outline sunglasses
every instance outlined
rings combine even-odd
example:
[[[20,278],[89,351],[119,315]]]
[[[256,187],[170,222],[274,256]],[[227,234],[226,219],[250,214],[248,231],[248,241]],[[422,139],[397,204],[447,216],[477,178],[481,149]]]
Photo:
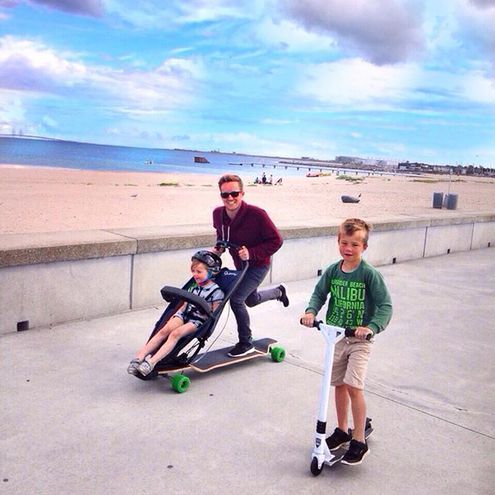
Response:
[[[226,199],[230,196],[232,196],[232,198],[237,198],[241,193],[241,191],[231,191],[229,192],[221,192],[220,194],[221,198]]]

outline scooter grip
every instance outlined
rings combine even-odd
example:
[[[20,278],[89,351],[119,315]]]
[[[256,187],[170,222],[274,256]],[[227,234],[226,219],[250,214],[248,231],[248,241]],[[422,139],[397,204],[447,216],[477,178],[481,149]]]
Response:
[[[319,321],[315,319],[313,322],[312,328],[313,327],[319,329],[319,327],[322,322],[320,319]],[[300,324],[303,325],[302,318],[300,320]]]
[[[348,327],[346,327],[345,330],[345,336],[348,337],[354,337],[355,335],[355,329]],[[373,335],[372,334],[368,334],[366,337],[366,340],[370,341]]]

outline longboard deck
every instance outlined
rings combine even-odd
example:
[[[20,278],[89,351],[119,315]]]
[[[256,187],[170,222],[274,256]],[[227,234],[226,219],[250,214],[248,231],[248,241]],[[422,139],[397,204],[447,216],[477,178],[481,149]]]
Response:
[[[184,366],[180,366],[176,368],[163,370],[157,370],[159,374],[167,374],[191,369],[197,372],[204,373],[219,368],[261,357],[266,356],[277,341],[270,338],[265,338],[252,341],[255,351],[244,356],[236,357],[232,357],[228,356],[228,352],[233,348],[231,346],[203,353],[198,356],[194,362]]]

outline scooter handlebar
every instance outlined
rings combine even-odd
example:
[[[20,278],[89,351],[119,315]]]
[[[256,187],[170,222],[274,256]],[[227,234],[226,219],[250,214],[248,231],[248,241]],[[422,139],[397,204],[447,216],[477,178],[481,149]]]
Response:
[[[347,337],[354,337],[355,333],[355,329],[350,327],[346,327],[344,330],[346,338]],[[323,324],[323,321],[315,319],[313,323],[312,327],[316,328],[320,331],[320,325]],[[371,340],[371,339],[373,335],[371,334],[366,335],[366,340]],[[302,322],[302,317],[300,320],[300,324],[304,324]]]

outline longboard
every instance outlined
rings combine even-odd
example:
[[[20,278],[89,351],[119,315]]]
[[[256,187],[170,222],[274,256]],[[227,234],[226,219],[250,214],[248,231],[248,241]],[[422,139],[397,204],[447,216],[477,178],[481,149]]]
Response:
[[[163,370],[157,369],[157,374],[167,374],[191,369],[197,372],[205,373],[215,369],[231,365],[261,357],[271,354],[277,341],[270,338],[265,338],[252,341],[255,351],[244,356],[236,357],[232,357],[228,356],[228,352],[233,348],[231,346],[203,353],[198,356],[193,363],[183,366],[179,366],[176,368]],[[278,357],[282,359],[277,359],[272,355],[273,360],[282,360],[285,354],[282,348],[276,348],[281,350],[284,355]]]

